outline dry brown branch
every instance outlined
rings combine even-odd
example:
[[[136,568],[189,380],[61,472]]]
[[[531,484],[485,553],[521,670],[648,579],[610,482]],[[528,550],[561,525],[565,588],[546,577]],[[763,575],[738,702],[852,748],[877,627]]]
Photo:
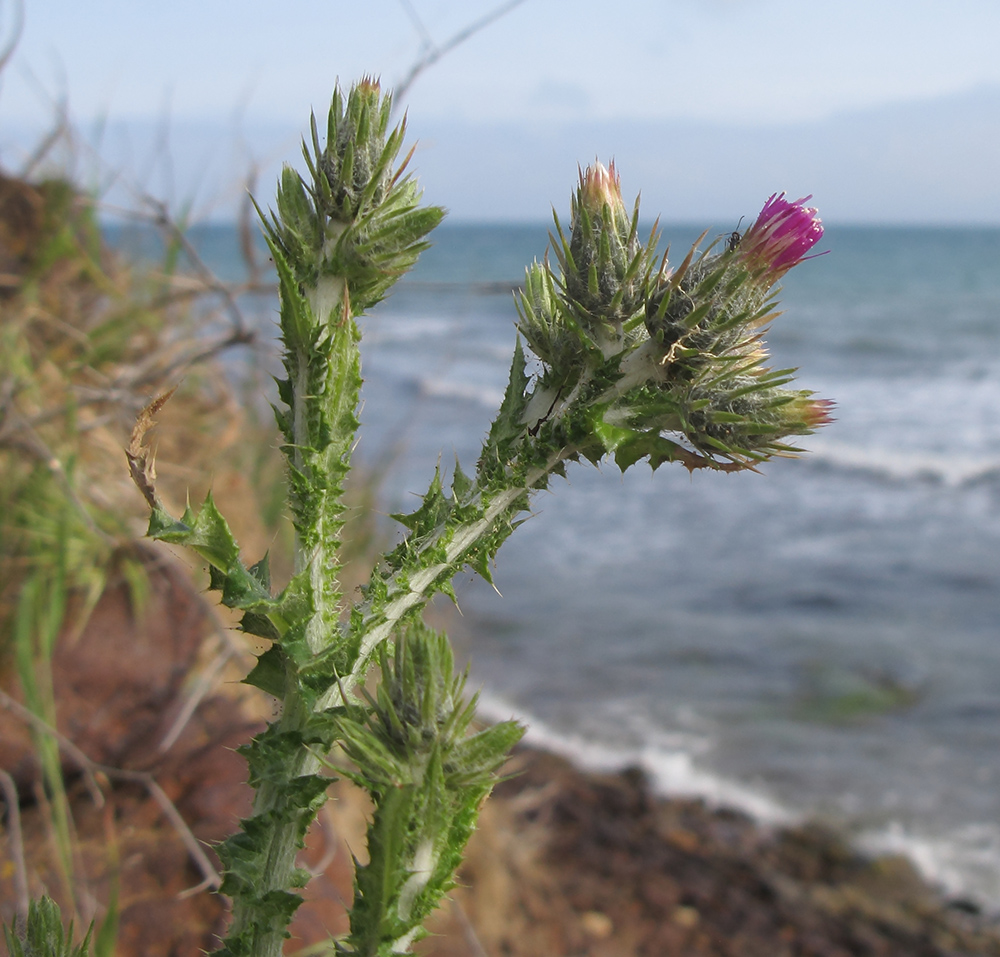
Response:
[[[168,751],[178,739],[204,698],[211,690],[226,664],[234,657],[235,653],[232,647],[225,647],[200,674],[193,689],[186,698],[183,706],[177,716],[157,747],[157,751],[162,754]]]
[[[256,164],[251,164],[246,177],[244,192],[238,215],[238,230],[241,253],[248,270],[248,284],[255,286],[260,285],[262,272],[254,239],[255,234],[254,227],[256,220],[254,203],[252,197],[256,191],[258,169]]]
[[[54,728],[0,689],[0,704],[20,719],[43,733],[51,736],[82,773],[97,807],[103,806],[105,800],[96,779],[96,774],[102,774],[112,781],[121,781],[140,784],[146,789],[177,833],[189,854],[203,876],[203,881],[198,887],[218,888],[221,884],[221,879],[211,862],[170,799],[149,772],[135,771],[102,765],[89,758],[80,748]]]
[[[318,815],[319,829],[324,841],[324,850],[319,860],[312,866],[307,869],[312,877],[316,877],[326,872],[336,857],[338,849],[338,841],[336,825],[329,803],[326,803]]]
[[[143,200],[154,212],[154,224],[166,232],[170,238],[181,246],[198,276],[204,283],[206,292],[214,293],[221,298],[232,322],[233,334],[238,342],[248,344],[255,340],[255,333],[250,329],[229,285],[219,280],[208,266],[203,261],[185,233],[170,215],[166,204],[147,195]]]
[[[0,74],[6,67],[20,40],[24,25],[24,5],[23,0],[14,0],[13,6],[14,10],[13,24],[9,36],[0,48]]]
[[[196,586],[190,575],[186,574],[189,568],[161,547],[155,547],[143,542],[138,544],[144,559],[151,569],[182,568],[186,573],[177,576],[178,584],[184,588],[188,596],[197,602],[203,615],[211,621],[215,635],[228,650],[229,656],[243,658],[248,667],[255,658],[248,650],[233,639],[229,629],[220,618],[218,611],[218,604],[210,600],[205,592]]]
[[[451,900],[452,910],[461,928],[472,957],[489,957],[464,909],[454,896]]]
[[[71,128],[68,115],[68,102],[64,94],[60,99],[52,104],[51,111],[55,119],[48,133],[40,139],[37,145],[22,165],[18,173],[19,178],[26,180],[30,179],[59,141],[71,137]]]

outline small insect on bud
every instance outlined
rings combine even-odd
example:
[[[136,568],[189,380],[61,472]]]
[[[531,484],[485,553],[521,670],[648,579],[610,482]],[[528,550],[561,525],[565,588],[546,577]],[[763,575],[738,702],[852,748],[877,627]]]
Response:
[[[743,217],[741,216],[736,228],[729,236],[726,241],[726,252],[732,252],[737,248],[742,240],[742,235],[739,230]]]

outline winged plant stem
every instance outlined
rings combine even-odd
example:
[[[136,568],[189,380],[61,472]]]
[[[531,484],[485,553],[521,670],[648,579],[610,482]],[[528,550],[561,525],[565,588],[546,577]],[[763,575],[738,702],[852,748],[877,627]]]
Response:
[[[296,612],[277,626],[281,642],[276,644],[282,707],[281,717],[246,750],[256,790],[253,817],[243,825],[247,841],[223,848],[229,890],[234,896],[233,920],[222,953],[248,953],[256,957],[280,955],[287,924],[300,900],[289,890],[304,883],[305,875],[295,867],[295,856],[324,797],[326,779],[318,775],[321,755],[332,747],[337,733],[330,720],[317,722],[318,693],[337,683],[329,681],[355,662],[338,629],[342,597],[338,588],[340,533],[343,522],[342,481],[347,473],[356,432],[360,379],[359,332],[354,318],[380,299],[390,284],[411,264],[422,247],[421,237],[440,220],[440,210],[417,211],[415,186],[391,168],[402,141],[402,127],[386,135],[391,103],[374,82],[364,81],[351,90],[345,105],[335,93],[323,149],[313,122],[313,152],[304,150],[312,181],[307,185],[286,168],[279,193],[279,213],[266,232],[279,271],[286,378],[278,387],[289,411],[277,415],[285,434],[296,545],[292,594],[299,592]],[[326,654],[340,660],[328,661],[327,681],[309,683],[308,669]],[[237,860],[249,848],[253,871],[239,880]],[[387,236],[385,214],[395,219]],[[288,652],[298,642],[302,650]]]
[[[357,666],[356,638],[341,627],[339,534],[344,521],[343,487],[358,426],[356,414],[361,382],[356,318],[379,301],[425,246],[424,237],[443,217],[441,209],[420,206],[418,188],[395,162],[404,138],[404,124],[389,130],[391,101],[373,80],[361,80],[345,98],[337,88],[329,112],[323,146],[314,118],[311,143],[302,147],[309,174],[304,178],[287,166],[279,183],[276,214],[263,217],[266,236],[278,274],[285,376],[278,380],[279,403],[275,408],[288,467],[289,501],[296,536],[294,576],[279,596],[272,596],[267,558],[248,568],[240,561],[239,548],[210,495],[198,512],[189,507],[179,520],[170,515],[156,497],[152,459],[142,440],[165,397],[158,398],[139,418],[128,453],[132,475],[151,506],[150,536],[189,546],[209,562],[212,587],[222,592],[222,603],[244,611],[241,627],[272,642],[246,680],[278,698],[281,715],[243,749],[255,795],[253,812],[239,831],[219,847],[225,873],[222,889],[234,902],[231,926],[219,954],[277,957],[300,898],[295,892],[308,878],[294,863],[308,827],[323,802],[329,779],[319,774],[320,760],[338,741],[337,712],[319,701],[345,685],[341,676],[363,674]]]
[[[340,700],[343,693],[352,689],[363,679],[375,649],[389,637],[397,624],[409,614],[422,608],[437,589],[445,590],[449,581],[479,543],[497,532],[499,527],[512,524],[513,518],[524,509],[526,493],[544,480],[568,456],[568,450],[561,450],[552,456],[548,468],[538,468],[528,475],[524,486],[508,489],[496,496],[482,514],[466,524],[448,528],[450,540],[443,550],[441,559],[409,576],[389,580],[386,584],[391,600],[376,612],[369,602],[358,607],[364,619],[356,667],[343,678],[339,686],[332,688],[321,702],[328,707]]]
[[[290,446],[290,468],[295,475],[308,476],[311,465],[317,466],[317,474],[332,477],[347,473],[357,423],[353,416],[358,396],[358,330],[347,305],[345,277],[323,275],[313,287],[302,290],[318,329],[326,330],[330,346],[323,390],[316,390],[315,357],[301,342],[295,344],[286,361],[291,379],[292,436]],[[302,883],[294,862],[305,832],[317,812],[313,803],[282,809],[291,783],[317,774],[321,759],[306,744],[305,730],[313,709],[302,689],[298,669],[287,668],[281,701],[282,713],[274,727],[275,739],[299,743],[285,752],[283,772],[259,781],[253,807],[253,819],[274,821],[264,839],[261,868],[253,896],[236,894],[228,940],[240,940],[248,935],[252,941],[250,954],[279,955],[287,933],[285,923],[271,920],[269,926],[259,927],[258,899],[286,895],[289,889]],[[335,640],[340,598],[337,582],[339,567],[340,487],[335,483],[312,509],[301,504],[297,512],[294,573],[307,579],[312,608],[303,625],[309,653],[317,657]],[[315,422],[322,417],[328,425],[340,424],[331,431],[322,464],[308,461],[316,452]],[[334,235],[322,250],[333,248]],[[316,264],[320,271],[326,263],[325,259]]]

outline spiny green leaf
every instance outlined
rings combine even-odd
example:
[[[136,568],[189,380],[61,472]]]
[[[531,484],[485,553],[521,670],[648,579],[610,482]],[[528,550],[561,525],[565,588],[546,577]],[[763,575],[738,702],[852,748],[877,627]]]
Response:
[[[278,645],[274,645],[258,657],[255,666],[243,680],[246,684],[254,686],[279,699],[285,695],[287,676],[287,657]]]
[[[211,492],[209,492],[199,513],[193,513],[190,507],[185,513],[184,520],[178,522],[161,508],[157,507],[152,510],[147,534],[159,540],[190,547],[217,568],[225,569],[238,560],[239,549],[223,517],[214,504]]]

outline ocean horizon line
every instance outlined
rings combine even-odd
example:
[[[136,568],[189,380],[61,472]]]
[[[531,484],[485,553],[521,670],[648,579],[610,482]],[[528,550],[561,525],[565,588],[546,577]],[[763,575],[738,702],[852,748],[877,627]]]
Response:
[[[1000,221],[952,220],[883,220],[835,219],[823,218],[824,229],[885,231],[900,230],[914,231],[919,230],[933,231],[938,230],[1000,232]],[[446,212],[446,216],[437,229],[518,227],[551,230],[553,225],[552,219],[467,217]],[[98,220],[102,228],[123,228],[147,225],[155,230],[155,224],[144,219],[141,214],[105,214],[98,210]],[[661,233],[668,228],[704,229],[706,223],[724,218],[718,214],[708,213],[699,218],[687,216],[676,219],[659,219]],[[241,224],[238,218],[227,216],[218,218],[208,217],[191,222],[187,227],[190,231],[205,228],[239,228]],[[645,231],[647,236],[655,220],[640,222],[640,235]],[[568,222],[568,211],[561,219],[565,226]],[[726,220],[733,218],[730,213],[725,213]],[[745,224],[751,221],[744,217]]]

